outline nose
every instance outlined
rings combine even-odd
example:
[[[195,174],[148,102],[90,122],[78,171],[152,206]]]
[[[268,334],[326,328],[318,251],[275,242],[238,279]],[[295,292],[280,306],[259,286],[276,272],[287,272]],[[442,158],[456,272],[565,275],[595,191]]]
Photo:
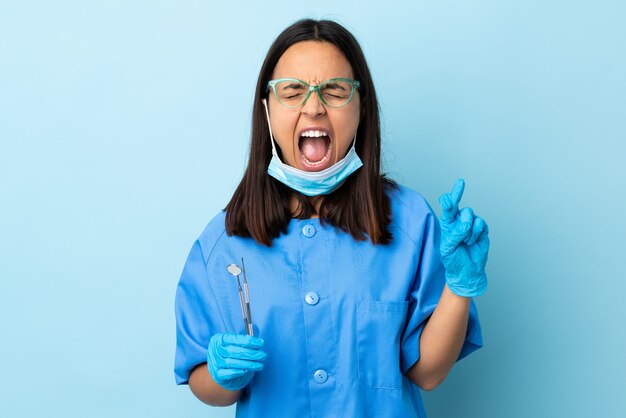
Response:
[[[309,116],[314,117],[325,113],[325,108],[319,96],[317,91],[312,91],[306,101],[302,106],[301,113],[307,114]]]

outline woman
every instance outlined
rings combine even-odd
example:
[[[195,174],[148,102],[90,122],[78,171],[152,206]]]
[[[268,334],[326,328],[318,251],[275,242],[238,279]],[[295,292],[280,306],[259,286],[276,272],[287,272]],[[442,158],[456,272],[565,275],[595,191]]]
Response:
[[[367,63],[356,40],[345,28],[332,21],[307,19],[296,22],[281,33],[270,48],[259,75],[253,113],[251,150],[245,175],[226,208],[211,221],[191,249],[176,292],[177,342],[175,371],[177,384],[188,384],[199,399],[210,405],[229,405],[237,402],[237,417],[396,417],[425,416],[419,389],[430,390],[442,382],[454,363],[483,345],[476,307],[470,298],[484,293],[487,284],[484,270],[489,244],[487,224],[469,208],[457,209],[465,185],[461,179],[439,200],[444,210],[440,224],[423,196],[380,175],[380,131],[377,99]],[[241,322],[246,313],[240,303],[232,263],[243,268],[249,287],[252,333]]]

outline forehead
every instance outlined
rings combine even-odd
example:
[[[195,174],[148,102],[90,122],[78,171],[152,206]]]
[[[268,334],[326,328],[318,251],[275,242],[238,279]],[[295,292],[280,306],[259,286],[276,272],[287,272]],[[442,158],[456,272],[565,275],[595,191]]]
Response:
[[[272,79],[287,77],[297,78],[310,83],[316,84],[329,78],[340,77],[353,78],[353,72],[350,64],[340,49],[330,42],[320,41],[303,41],[292,45],[286,50],[280,58],[274,70]]]

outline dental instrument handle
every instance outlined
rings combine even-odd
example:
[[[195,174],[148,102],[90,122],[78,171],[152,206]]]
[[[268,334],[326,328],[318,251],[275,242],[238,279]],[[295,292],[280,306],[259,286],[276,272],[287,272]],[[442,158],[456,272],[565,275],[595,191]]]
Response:
[[[249,335],[254,336],[254,334],[251,316],[250,303],[247,283],[244,278],[244,288],[246,303],[247,316],[249,331]]]
[[[238,290],[242,314],[244,322],[244,326],[246,330],[246,333],[250,334],[249,333],[248,318],[247,320],[246,310],[244,306],[245,304],[243,294],[241,288],[241,287],[238,282]]]
[[[250,302],[248,290],[248,286],[246,273],[244,261],[243,257],[241,257],[241,260],[243,272],[243,276],[245,296],[246,306],[247,312],[247,316],[249,331],[249,335],[254,336],[253,326],[251,317]]]

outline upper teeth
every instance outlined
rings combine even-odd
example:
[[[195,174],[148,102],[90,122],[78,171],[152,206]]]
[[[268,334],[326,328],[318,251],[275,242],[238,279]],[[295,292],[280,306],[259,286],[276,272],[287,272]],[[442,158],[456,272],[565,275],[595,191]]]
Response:
[[[301,136],[310,137],[314,137],[327,136],[327,133],[323,131],[313,130],[307,130],[309,131],[304,131],[301,135]]]

